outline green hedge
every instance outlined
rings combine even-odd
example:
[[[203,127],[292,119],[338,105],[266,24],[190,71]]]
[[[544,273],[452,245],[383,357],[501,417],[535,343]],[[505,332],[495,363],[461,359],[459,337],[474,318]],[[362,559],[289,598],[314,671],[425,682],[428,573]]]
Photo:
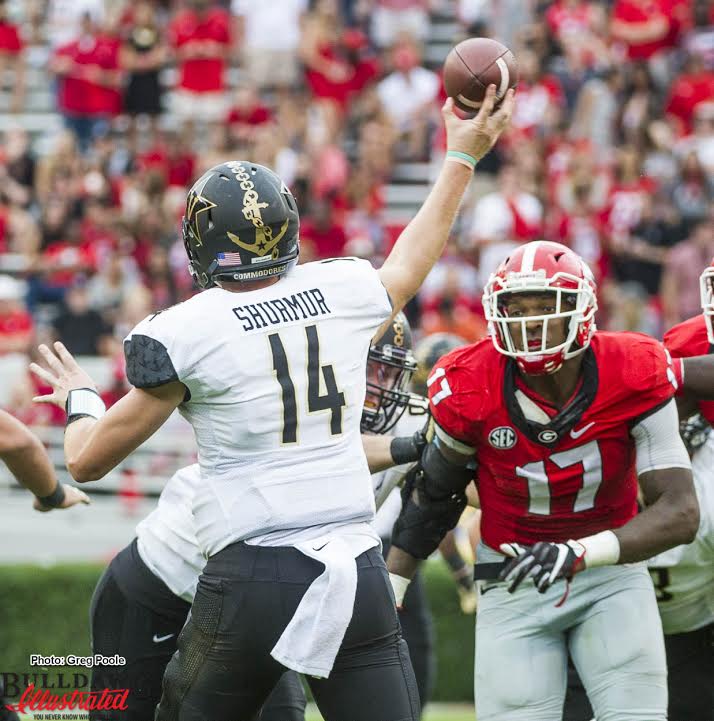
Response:
[[[90,598],[103,567],[92,565],[59,565],[46,568],[38,566],[0,566],[0,673],[37,673],[42,670],[29,666],[29,653],[64,655],[87,655],[89,651],[88,624]],[[470,701],[473,697],[473,674],[474,618],[461,615],[455,586],[444,564],[433,560],[425,570],[429,596],[435,619],[437,639],[437,677],[434,692],[434,701]],[[52,672],[66,671],[70,674],[84,669],[56,669]]]

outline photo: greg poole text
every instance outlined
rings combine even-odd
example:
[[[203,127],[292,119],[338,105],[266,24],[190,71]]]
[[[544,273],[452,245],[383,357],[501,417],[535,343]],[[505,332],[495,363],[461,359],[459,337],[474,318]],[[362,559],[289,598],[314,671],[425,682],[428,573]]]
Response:
[[[52,666],[80,666],[88,668],[96,666],[122,666],[126,665],[126,658],[118,655],[108,656],[97,654],[86,656],[70,655],[64,656],[52,655],[30,654],[30,666],[54,667]]]

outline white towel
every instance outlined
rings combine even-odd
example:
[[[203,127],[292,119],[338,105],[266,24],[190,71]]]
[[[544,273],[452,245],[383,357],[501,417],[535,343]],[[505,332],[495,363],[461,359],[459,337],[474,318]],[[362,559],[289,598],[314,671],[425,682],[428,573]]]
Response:
[[[355,558],[379,543],[372,535],[338,535],[328,534],[317,539],[294,545],[299,551],[325,565],[325,571],[314,580],[307,590],[288,625],[271,652],[272,657],[285,666],[298,672],[321,678],[328,678],[353,613],[357,582],[357,570]]]

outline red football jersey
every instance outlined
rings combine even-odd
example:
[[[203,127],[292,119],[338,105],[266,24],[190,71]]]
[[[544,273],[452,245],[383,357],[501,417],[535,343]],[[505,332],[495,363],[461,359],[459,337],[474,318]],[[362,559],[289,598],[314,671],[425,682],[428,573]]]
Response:
[[[491,339],[449,353],[438,362],[429,379],[430,410],[436,422],[448,436],[473,449],[477,465],[476,478],[482,509],[481,529],[484,542],[496,550],[503,542],[563,541],[622,526],[636,514],[637,485],[634,441],[629,432],[637,420],[670,400],[675,391],[671,361],[661,343],[642,334],[596,332],[583,360],[582,382],[570,402],[561,411],[545,414],[548,405],[533,402],[534,393],[521,390],[516,363],[494,349]],[[529,418],[540,414],[542,423],[527,419],[522,407],[530,405]]]
[[[664,344],[674,358],[691,357],[713,353],[714,347],[709,343],[704,316],[700,314],[672,327],[664,336]],[[709,423],[714,425],[714,401],[702,401],[698,403],[699,412],[706,418]]]

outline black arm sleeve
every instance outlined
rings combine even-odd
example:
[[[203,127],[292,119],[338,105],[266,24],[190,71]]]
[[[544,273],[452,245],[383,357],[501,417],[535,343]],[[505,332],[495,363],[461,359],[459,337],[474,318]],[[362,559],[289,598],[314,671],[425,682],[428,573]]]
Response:
[[[134,334],[131,338],[125,341],[124,348],[126,363],[126,374],[130,383],[137,388],[153,388],[178,380],[178,375],[166,347],[159,341],[146,335]]]
[[[393,529],[392,544],[418,559],[425,559],[434,552],[448,531],[456,525],[467,503],[465,488],[473,478],[473,469],[457,465],[448,461],[434,444],[428,444],[419,463],[407,474],[402,491],[402,509]]]

